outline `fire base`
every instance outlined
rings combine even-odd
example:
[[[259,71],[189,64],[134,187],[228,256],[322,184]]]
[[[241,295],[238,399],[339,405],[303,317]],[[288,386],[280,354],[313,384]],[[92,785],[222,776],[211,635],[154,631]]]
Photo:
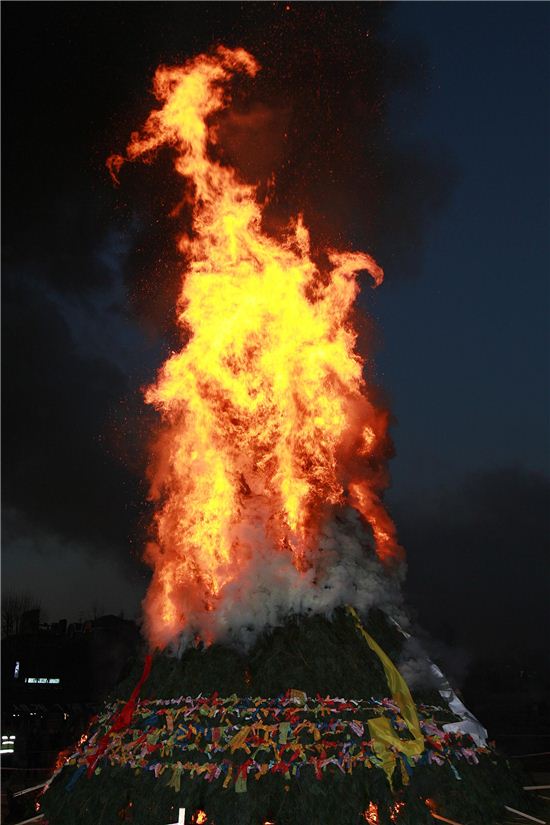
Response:
[[[222,646],[188,650],[181,660],[158,655],[127,725],[119,723],[124,701],[107,702],[101,714],[91,722],[86,738],[61,766],[41,800],[50,825],[108,825],[126,821],[141,825],[164,825],[178,821],[178,808],[186,808],[188,822],[207,822],[211,825],[302,825],[358,825],[365,822],[429,825],[434,811],[462,823],[485,825],[500,820],[504,804],[530,809],[520,784],[502,758],[467,735],[442,729],[457,719],[436,690],[413,691],[411,701],[420,732],[416,734],[407,703],[389,694],[388,674],[379,656],[366,645],[351,616],[338,610],[332,622],[320,617],[296,618],[258,640],[247,656]],[[396,662],[404,637],[379,611],[372,611],[364,628]],[[138,680],[137,669],[118,695],[128,695]]]

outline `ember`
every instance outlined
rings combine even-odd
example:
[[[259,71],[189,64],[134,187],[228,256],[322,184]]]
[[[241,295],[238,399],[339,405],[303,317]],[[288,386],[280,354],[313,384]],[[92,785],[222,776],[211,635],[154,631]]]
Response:
[[[378,812],[378,808],[376,804],[370,801],[368,808],[364,813],[364,817],[365,821],[371,825],[378,825],[379,821]]]
[[[396,802],[392,807],[390,814],[390,819],[392,822],[396,822],[400,813],[404,810],[405,806],[405,802]]]

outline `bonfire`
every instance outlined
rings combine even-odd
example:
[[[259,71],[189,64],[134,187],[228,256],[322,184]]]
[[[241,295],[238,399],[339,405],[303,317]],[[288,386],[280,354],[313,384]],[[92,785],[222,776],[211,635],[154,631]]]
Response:
[[[388,483],[389,415],[364,377],[365,353],[359,354],[352,314],[361,283],[382,284],[384,271],[366,252],[312,248],[305,220],[297,214],[276,235],[264,228],[265,199],[226,162],[218,144],[217,115],[231,104],[230,89],[236,74],[253,78],[261,68],[249,52],[221,48],[176,67],[159,67],[153,84],[158,104],[123,153],[109,158],[108,167],[117,185],[125,163],[152,160],[166,148],[182,181],[181,230],[176,240],[182,257],[182,280],[176,315],[182,346],[167,358],[144,399],[158,411],[160,426],[150,453],[150,490],[156,509],[145,557],[153,572],[144,607],[144,628],[150,652],[94,719],[75,750],[63,755],[39,805],[51,825],[209,823],[213,825],[337,825],[452,822],[486,825],[500,818],[505,804],[526,808],[523,793],[503,760],[488,746],[486,731],[463,705],[436,666],[421,654],[422,684],[409,686],[400,669],[410,647],[407,612],[400,593],[405,558],[382,498]]]

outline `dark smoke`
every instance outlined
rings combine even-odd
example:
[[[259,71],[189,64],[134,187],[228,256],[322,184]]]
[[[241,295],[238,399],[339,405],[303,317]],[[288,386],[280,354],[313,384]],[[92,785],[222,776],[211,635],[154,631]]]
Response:
[[[458,650],[463,657],[464,647],[473,655],[511,656],[513,651],[521,650],[525,656],[540,654],[548,661],[547,634],[550,618],[548,595],[550,583],[548,568],[550,525],[550,481],[545,476],[513,468],[473,474],[459,486],[442,490],[435,500],[410,501],[407,507],[396,510],[402,540],[407,548],[409,561],[408,594],[411,605],[416,608],[420,622],[451,650]]]
[[[264,66],[256,84],[237,89],[235,111],[219,124],[221,154],[241,164],[243,174],[267,187],[267,173],[275,172],[276,186],[271,195],[270,220],[275,227],[302,209],[318,243],[366,248],[378,257],[391,278],[415,271],[427,219],[444,203],[450,185],[449,162],[433,156],[423,145],[405,153],[397,146],[387,127],[387,110],[395,91],[410,92],[416,101],[426,83],[420,58],[384,41],[388,11],[384,5],[356,3],[262,3],[140,4],[34,4],[30,15],[23,4],[9,4],[3,9],[5,65],[18,68],[4,75],[4,204],[4,300],[3,304],[4,500],[26,532],[50,533],[84,547],[126,558],[130,547],[140,549],[146,510],[144,468],[148,425],[140,398],[140,387],[151,380],[173,333],[174,301],[182,265],[172,240],[182,221],[167,215],[182,197],[167,156],[160,167],[128,171],[119,190],[114,191],[104,166],[106,156],[125,145],[129,124],[141,122],[152,103],[146,92],[157,64],[179,62],[219,42],[248,47]],[[251,127],[248,143],[239,143]]]

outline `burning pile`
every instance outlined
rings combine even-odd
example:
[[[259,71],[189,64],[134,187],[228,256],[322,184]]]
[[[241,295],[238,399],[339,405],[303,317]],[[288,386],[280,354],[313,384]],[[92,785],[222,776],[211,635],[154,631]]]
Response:
[[[145,400],[159,411],[161,423],[150,466],[151,496],[157,504],[152,537],[145,554],[154,574],[145,602],[146,631],[154,653],[127,702],[113,701],[93,720],[87,736],[54,777],[43,803],[52,825],[101,825],[122,820],[158,825],[175,821],[179,806],[199,821],[225,825],[324,823],[350,825],[361,821],[420,825],[433,819],[425,800],[430,796],[454,813],[468,812],[468,822],[488,823],[510,789],[508,777],[486,745],[483,730],[439,679],[438,690],[412,696],[395,665],[406,639],[395,620],[405,621],[399,590],[402,551],[381,498],[387,482],[388,413],[376,405],[364,377],[351,316],[362,270],[379,286],[384,273],[367,253],[326,251],[313,255],[303,217],[297,216],[278,239],[265,232],[257,187],[246,183],[218,156],[215,114],[229,104],[228,82],[236,72],[254,76],[260,67],[247,51],[219,48],[180,67],[158,69],[153,90],[160,104],[130,141],[125,156],[113,155],[108,164],[115,181],[125,161],[150,159],[165,145],[175,153],[175,169],[187,182],[181,209],[192,204],[192,224],[177,242],[186,265],[177,309],[182,346],[165,361]]]
[[[400,660],[406,636],[381,611],[371,610],[364,624],[353,611],[339,609],[330,621],[321,616],[295,617],[276,630],[262,634],[248,653],[222,644],[188,648],[180,659],[156,654],[144,685],[139,678],[139,665],[117,695],[127,696],[137,683],[129,701],[108,701],[72,754],[68,754],[43,798],[42,807],[51,825],[112,825],[126,818],[138,825],[166,825],[177,822],[179,808],[186,808],[188,820],[202,812],[208,825],[296,825],[305,821],[326,825],[359,825],[363,822],[405,825],[431,825],[435,812],[462,825],[485,825],[500,821],[504,803],[526,810],[526,802],[505,765],[486,745],[484,731],[441,680],[438,688],[410,691],[391,662]]]

